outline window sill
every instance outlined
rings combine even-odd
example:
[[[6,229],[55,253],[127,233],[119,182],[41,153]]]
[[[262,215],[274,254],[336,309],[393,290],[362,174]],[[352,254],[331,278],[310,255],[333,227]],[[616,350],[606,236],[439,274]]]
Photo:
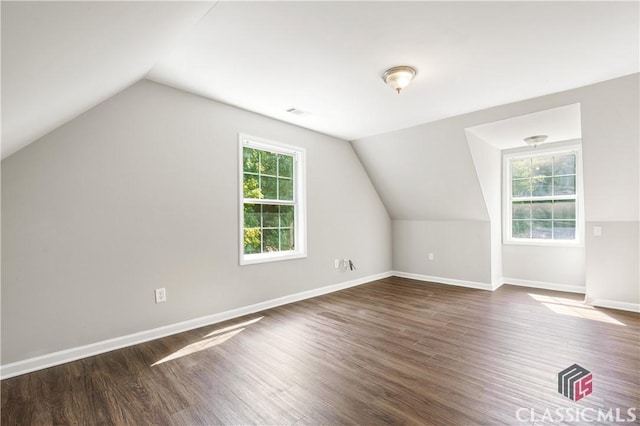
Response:
[[[306,258],[307,256],[306,252],[288,251],[289,252],[267,253],[260,254],[246,255],[242,256],[240,260],[240,265],[247,265],[263,263],[281,261],[296,259],[301,258]]]
[[[550,247],[580,248],[585,246],[581,241],[542,240],[530,240],[532,239],[522,240],[512,239],[503,241],[503,245],[529,246]]]

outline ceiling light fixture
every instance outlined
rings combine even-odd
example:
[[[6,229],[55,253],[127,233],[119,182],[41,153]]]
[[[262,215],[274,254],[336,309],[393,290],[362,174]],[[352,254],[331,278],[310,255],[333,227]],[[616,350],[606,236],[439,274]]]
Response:
[[[536,147],[539,144],[543,143],[547,140],[548,136],[546,135],[534,135],[536,136],[531,136],[523,139],[526,144]]]
[[[403,89],[408,85],[416,74],[416,70],[412,67],[408,66],[397,66],[386,70],[382,77],[384,82],[399,93]]]

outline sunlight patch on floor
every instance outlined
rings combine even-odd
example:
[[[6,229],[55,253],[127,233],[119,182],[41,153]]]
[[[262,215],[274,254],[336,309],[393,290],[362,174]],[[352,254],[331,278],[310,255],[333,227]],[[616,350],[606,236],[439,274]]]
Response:
[[[586,304],[581,301],[565,298],[534,294],[530,293],[528,295],[552,311],[559,314],[592,320],[613,324],[625,326],[625,324],[617,320],[604,312]]]
[[[265,317],[261,316],[241,323],[235,324],[230,326],[215,330],[212,332],[206,335],[205,338],[208,337],[224,333],[241,327],[245,327],[252,324],[256,323],[264,318]]]
[[[154,366],[192,354],[218,345],[223,343],[246,329],[247,326],[255,323],[261,320],[264,317],[258,317],[253,319],[216,330],[204,336],[202,340],[192,343],[165,357],[150,366]]]

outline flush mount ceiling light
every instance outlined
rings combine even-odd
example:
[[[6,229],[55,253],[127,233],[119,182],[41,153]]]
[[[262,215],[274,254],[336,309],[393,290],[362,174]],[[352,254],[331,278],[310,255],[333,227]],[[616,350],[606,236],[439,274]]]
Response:
[[[548,136],[546,135],[534,135],[536,136],[531,136],[524,139],[524,142],[530,145],[535,147],[539,144],[543,143],[547,140]]]
[[[408,66],[398,66],[389,69],[383,74],[382,78],[384,82],[399,93],[403,89],[408,85],[416,74],[416,70],[412,67]]]

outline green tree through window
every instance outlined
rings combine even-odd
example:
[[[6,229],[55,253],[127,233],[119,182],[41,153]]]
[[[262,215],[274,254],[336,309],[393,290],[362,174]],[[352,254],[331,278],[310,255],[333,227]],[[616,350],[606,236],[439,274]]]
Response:
[[[296,169],[298,154],[294,151],[278,149],[275,145],[273,150],[263,144],[256,144],[246,140],[242,146],[242,177],[243,217],[242,250],[244,255],[256,255],[270,253],[297,252],[296,239],[297,218],[299,214],[298,199],[296,192],[298,181]]]
[[[577,231],[577,156],[574,151],[555,154],[513,158],[509,160],[510,181],[509,201],[510,207],[510,237],[514,240],[576,240]]]

